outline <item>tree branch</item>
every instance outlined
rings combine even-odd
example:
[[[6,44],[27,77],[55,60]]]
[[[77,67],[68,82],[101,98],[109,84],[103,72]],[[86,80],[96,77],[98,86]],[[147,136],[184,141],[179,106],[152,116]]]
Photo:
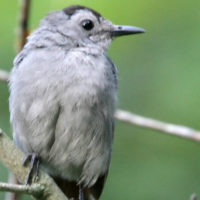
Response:
[[[188,139],[200,142],[200,131],[198,131],[188,127],[180,125],[176,125],[168,123],[153,119],[141,116],[131,113],[127,111],[121,110],[117,110],[115,114],[115,118],[120,121],[128,123],[134,125],[144,128],[150,129],[166,133],[172,135],[177,136]]]
[[[20,12],[19,23],[18,30],[17,34],[18,32],[17,49],[16,47],[18,53],[22,48],[23,48],[26,42],[26,39],[28,35],[28,23],[29,19],[30,11],[31,0],[19,0],[21,1]],[[12,193],[6,193],[6,200],[8,199],[11,200],[17,200],[18,198],[18,194]],[[9,80],[9,74],[4,72],[0,71],[0,82],[3,78],[3,80],[8,82]]]
[[[18,46],[18,51],[20,51],[23,47],[26,42],[26,39],[29,33],[28,32],[28,23],[30,12],[30,10],[31,0],[21,0],[20,16],[19,23],[19,30],[17,31],[19,31],[18,35],[19,33],[18,39],[19,37]]]
[[[30,169],[29,168],[22,165],[25,156],[13,143],[3,132],[0,128],[0,161],[16,175],[18,179],[21,183],[24,183]],[[45,188],[43,194],[39,198],[41,200],[56,200],[54,199],[61,200],[67,200],[67,198],[58,187],[54,182],[52,178],[40,169],[39,174],[39,179],[36,183],[41,185],[41,186]],[[33,197],[38,198],[38,196]]]
[[[20,197],[20,193],[10,192],[6,192],[5,196],[5,200],[16,200]],[[16,177],[10,170],[9,172],[8,183],[16,185],[17,184],[19,184],[19,182],[18,182]]]
[[[197,195],[195,193],[191,195],[189,200],[197,200]]]
[[[42,194],[43,195],[45,189],[43,185],[38,184],[26,185],[13,184],[5,183],[0,182],[0,191],[12,192],[28,194],[34,196],[38,196],[39,198]]]
[[[169,123],[164,122],[150,118],[144,117],[127,111],[118,109],[115,114],[115,118],[120,121],[131,124],[132,125],[138,126],[143,128],[150,129],[172,135],[188,139],[200,142],[200,131],[192,129],[192,128],[180,125],[176,125]],[[9,77],[9,73],[5,71],[1,70],[0,69],[0,80],[4,81],[8,81]],[[2,73],[3,76],[1,76]]]
[[[9,73],[7,71],[1,70],[0,71],[0,81],[4,82],[8,82],[9,77]]]

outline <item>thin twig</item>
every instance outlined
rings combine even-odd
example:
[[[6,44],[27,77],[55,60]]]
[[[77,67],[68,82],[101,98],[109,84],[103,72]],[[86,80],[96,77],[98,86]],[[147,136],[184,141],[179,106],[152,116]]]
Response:
[[[192,129],[192,128],[180,125],[176,125],[169,123],[164,122],[150,118],[144,117],[127,111],[118,109],[115,114],[115,118],[120,121],[124,122],[137,126],[144,128],[155,130],[160,132],[164,132],[164,133],[177,136],[188,139],[200,142],[200,131]],[[9,73],[4,71],[5,74],[7,74],[7,78],[9,77]],[[1,75],[1,70],[0,69],[0,73]],[[0,75],[0,78],[1,80],[1,76]]]
[[[4,82],[8,82],[9,77],[9,73],[8,72],[4,70],[0,70],[0,81]]]
[[[5,196],[5,200],[17,200],[19,198],[20,194],[19,193],[11,192],[6,192]],[[19,182],[18,182],[16,177],[10,170],[9,172],[8,183],[13,184],[19,184]]]
[[[197,200],[197,196],[195,192],[194,194],[191,195],[189,200]]]
[[[43,185],[38,184],[26,185],[20,185],[16,184],[4,183],[0,182],[0,191],[14,192],[18,193],[22,193],[31,195],[36,196],[41,196],[44,192],[45,189]]]
[[[19,21],[19,31],[18,29],[19,33],[18,46],[18,51],[20,51],[23,47],[26,42],[26,38],[28,35],[28,23],[30,14],[30,10],[31,0],[21,0],[20,18]]]
[[[192,129],[192,128],[186,126],[178,125],[173,124],[164,122],[150,118],[144,117],[127,111],[118,109],[115,114],[115,118],[120,121],[124,122],[137,126],[148,129],[157,130],[155,131],[163,132],[167,134],[173,135],[188,139],[200,142],[200,131]],[[7,78],[9,77],[9,73],[4,71],[3,71]],[[0,69],[0,74],[1,74],[2,69],[1,71]],[[1,80],[1,76],[0,75],[0,80]]]
[[[198,131],[188,127],[180,125],[176,125],[164,122],[149,118],[137,115],[127,111],[121,110],[117,110],[115,114],[115,118],[120,121],[124,122],[137,126],[144,128],[150,129],[166,133],[167,134],[173,135],[188,139],[200,142],[200,131]]]
[[[18,52],[21,51],[24,46],[26,42],[26,38],[27,38],[29,32],[28,29],[28,23],[30,14],[30,10],[31,0],[21,0],[20,14],[19,21],[18,31],[17,46],[17,50]],[[6,195],[6,199],[10,198],[10,200],[17,200],[19,195],[20,194],[8,193]],[[9,78],[9,74],[7,72],[5,79],[8,83]],[[14,178],[11,180],[14,180],[15,175],[10,174],[9,176],[11,176]],[[1,81],[1,76],[0,79]],[[10,171],[9,173],[11,173]]]

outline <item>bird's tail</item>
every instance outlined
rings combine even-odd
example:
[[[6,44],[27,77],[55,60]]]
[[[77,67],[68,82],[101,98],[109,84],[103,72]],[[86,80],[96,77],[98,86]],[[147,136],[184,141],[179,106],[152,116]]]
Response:
[[[63,179],[59,177],[53,177],[54,180],[58,186],[63,192],[66,195],[68,199],[79,200],[79,185],[74,181],[69,181],[65,179]],[[106,177],[107,176],[103,176],[99,178],[95,184],[95,185],[90,188],[86,187],[85,186],[82,190],[83,197],[83,200],[98,200],[102,192],[104,185]]]
[[[70,181],[60,178],[56,177],[55,179],[54,177],[54,180],[59,187],[62,191],[68,198],[68,199],[79,200],[79,187],[75,181]],[[89,192],[88,188],[83,188],[83,192],[82,190],[83,195],[83,199],[86,200],[97,200],[94,198],[89,198]]]

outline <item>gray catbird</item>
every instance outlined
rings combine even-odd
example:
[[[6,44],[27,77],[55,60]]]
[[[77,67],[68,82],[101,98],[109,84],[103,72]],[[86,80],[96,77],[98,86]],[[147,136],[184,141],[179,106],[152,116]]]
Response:
[[[116,101],[117,81],[117,71],[115,66],[107,55],[108,48],[113,38],[124,35],[140,33],[144,32],[143,29],[135,27],[114,25],[108,20],[102,17],[98,12],[86,7],[76,5],[49,14],[44,18],[39,26],[28,38],[28,40],[22,51],[16,56],[10,80],[10,90],[11,92],[9,101],[14,141],[26,155],[37,155],[41,162],[41,167],[52,176],[58,185],[69,198],[80,199],[80,196],[86,200],[99,198],[103,188],[110,164],[113,138],[114,122],[114,114]]]

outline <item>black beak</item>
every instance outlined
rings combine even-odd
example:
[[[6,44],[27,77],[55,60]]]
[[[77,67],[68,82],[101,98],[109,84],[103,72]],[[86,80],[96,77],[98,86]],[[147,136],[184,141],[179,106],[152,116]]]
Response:
[[[114,28],[111,32],[111,36],[116,37],[120,36],[133,34],[144,33],[145,31],[144,29],[137,27],[134,26],[114,25]]]

